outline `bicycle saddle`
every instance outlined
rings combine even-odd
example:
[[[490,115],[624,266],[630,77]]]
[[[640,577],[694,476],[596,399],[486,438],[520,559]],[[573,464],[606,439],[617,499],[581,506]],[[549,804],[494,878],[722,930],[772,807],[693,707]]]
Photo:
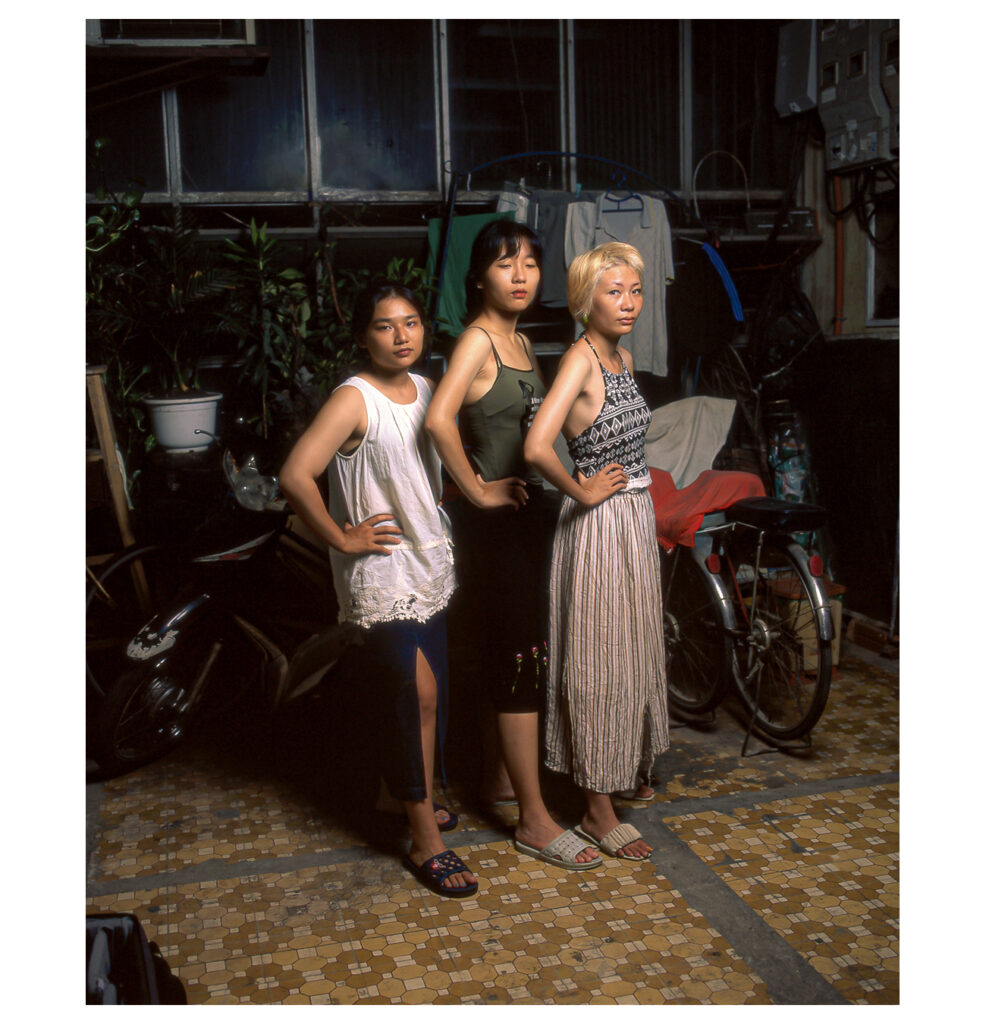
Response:
[[[824,523],[828,513],[823,507],[806,503],[790,502],[770,497],[740,499],[725,510],[726,521],[742,523],[757,529],[769,532],[796,532],[816,529]]]

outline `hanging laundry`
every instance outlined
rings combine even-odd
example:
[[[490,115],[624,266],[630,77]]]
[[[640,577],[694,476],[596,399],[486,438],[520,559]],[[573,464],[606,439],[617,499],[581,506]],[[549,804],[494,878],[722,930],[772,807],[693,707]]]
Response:
[[[441,331],[457,336],[464,329],[466,312],[465,289],[465,280],[469,265],[472,245],[480,230],[489,222],[499,219],[514,219],[513,210],[500,213],[455,216],[452,221],[446,251],[444,255],[444,269],[438,266],[444,221],[439,218],[428,220],[428,237],[429,253],[426,265],[427,272],[432,275],[441,275],[438,285],[439,289],[436,316]]]
[[[511,182],[506,182],[498,198],[496,212],[501,214],[513,212],[515,222],[526,224],[533,229],[536,225],[536,209],[530,193]]]
[[[567,267],[576,255],[608,241],[624,242],[637,248],[645,262],[644,287],[645,301],[635,327],[623,343],[633,357],[635,370],[666,377],[668,370],[668,335],[665,302],[667,285],[674,280],[674,271],[671,228],[663,202],[646,194],[639,197],[641,201],[636,209],[617,209],[604,194],[599,194],[593,202],[575,202],[568,205],[565,233],[565,261]]]
[[[536,204],[536,229],[543,250],[540,298],[541,305],[554,308],[567,308],[567,263],[565,259],[565,237],[567,210],[575,195],[569,192],[545,190],[534,190],[533,200]]]

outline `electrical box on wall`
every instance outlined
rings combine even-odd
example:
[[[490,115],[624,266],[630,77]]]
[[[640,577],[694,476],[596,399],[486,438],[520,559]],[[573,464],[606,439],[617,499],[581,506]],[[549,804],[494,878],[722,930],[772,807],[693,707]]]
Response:
[[[778,114],[782,118],[813,109],[817,106],[817,24],[815,20],[790,21],[779,29],[778,52],[774,104]]]
[[[886,161],[891,158],[891,107],[882,83],[885,76],[882,35],[900,23],[887,19],[846,19],[820,21],[818,35],[818,108],[825,133],[825,169],[835,172]]]

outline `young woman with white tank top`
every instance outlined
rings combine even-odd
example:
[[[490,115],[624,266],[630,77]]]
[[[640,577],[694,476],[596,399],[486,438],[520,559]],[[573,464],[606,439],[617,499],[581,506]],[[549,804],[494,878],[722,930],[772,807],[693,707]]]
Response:
[[[353,321],[353,334],[370,359],[367,367],[339,384],[290,454],[280,473],[280,486],[303,521],[328,543],[341,620],[366,629],[360,678],[376,720],[382,774],[392,795],[403,803],[411,829],[411,844],[403,863],[426,887],[443,896],[464,897],[477,892],[477,879],[439,836],[455,824],[447,810],[431,801],[436,742],[441,753],[448,714],[448,675],[445,610],[456,584],[448,519],[441,505],[441,462],[422,426],[431,394],[431,382],[410,370],[423,353],[425,314],[415,294],[395,282],[377,282],[357,297]],[[328,471],[329,501],[327,509],[316,480]]]

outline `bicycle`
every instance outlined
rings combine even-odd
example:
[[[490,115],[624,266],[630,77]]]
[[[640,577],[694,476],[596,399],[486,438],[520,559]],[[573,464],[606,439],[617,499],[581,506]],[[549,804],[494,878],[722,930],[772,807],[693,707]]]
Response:
[[[823,580],[823,563],[820,555],[807,553],[790,534],[818,529],[826,515],[819,506],[751,496],[705,516],[694,535],[694,548],[679,544],[662,558],[662,596],[669,702],[672,711],[686,719],[708,714],[723,701],[731,681],[749,717],[749,729],[781,744],[804,738],[821,718],[831,683],[833,620]],[[660,507],[654,510],[660,525]]]

